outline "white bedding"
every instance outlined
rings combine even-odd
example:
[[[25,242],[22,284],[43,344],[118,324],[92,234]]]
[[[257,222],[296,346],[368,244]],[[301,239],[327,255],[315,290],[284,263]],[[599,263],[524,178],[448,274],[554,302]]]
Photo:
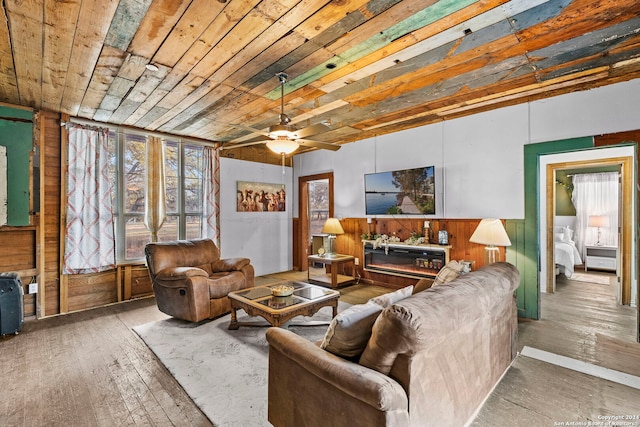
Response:
[[[575,243],[571,241],[566,242],[562,241],[555,241],[555,263],[559,268],[561,273],[565,275],[569,279],[574,273],[574,266],[582,263],[580,254],[576,247]]]

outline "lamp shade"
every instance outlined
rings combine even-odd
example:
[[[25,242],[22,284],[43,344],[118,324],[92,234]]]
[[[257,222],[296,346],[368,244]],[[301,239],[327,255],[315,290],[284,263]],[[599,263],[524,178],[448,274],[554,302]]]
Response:
[[[482,219],[480,223],[469,240],[470,242],[487,245],[498,246],[511,246],[511,243],[502,223],[499,219]]]
[[[295,141],[287,139],[278,139],[272,140],[267,142],[266,144],[269,149],[278,154],[284,154],[286,155],[291,153],[296,150],[300,145]]]
[[[591,215],[588,219],[588,226],[591,227],[605,227],[603,228],[609,227],[609,217],[605,215]]]
[[[322,233],[337,235],[338,234],[344,234],[344,231],[338,219],[336,218],[328,218],[324,225],[322,229]]]

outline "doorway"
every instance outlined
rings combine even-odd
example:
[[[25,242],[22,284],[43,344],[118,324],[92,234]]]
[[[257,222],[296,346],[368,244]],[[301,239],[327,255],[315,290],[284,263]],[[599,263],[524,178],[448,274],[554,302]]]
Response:
[[[299,240],[298,245],[301,271],[306,271],[308,267],[307,257],[312,253],[313,241],[313,235],[319,236],[326,220],[333,216],[333,202],[334,198],[333,183],[333,173],[321,174],[299,177]]]
[[[554,234],[548,241],[551,252],[546,259],[555,264],[549,266],[548,272],[555,270],[548,275],[546,291],[552,294],[556,289],[556,280],[561,274],[569,279],[586,281],[590,271],[595,270],[615,276],[615,284],[618,301],[621,302],[621,261],[622,252],[620,229],[622,202],[621,163],[594,161],[563,166],[548,165],[550,178],[554,181],[553,194],[549,194],[551,200],[547,206],[554,213],[549,217],[548,230]]]
[[[540,164],[541,173],[546,172],[541,180],[541,189],[545,189],[546,197],[540,197],[541,204],[540,211],[546,214],[540,218],[540,247],[546,249],[540,252],[546,260],[540,264],[545,273],[540,275],[541,280],[540,287],[550,293],[555,292],[555,247],[554,243],[556,195],[556,172],[564,170],[587,168],[619,167],[620,175],[618,246],[617,268],[618,304],[627,305],[637,304],[637,283],[634,279],[637,273],[634,261],[636,257],[636,243],[634,221],[634,208],[635,204],[634,191],[635,174],[633,148],[629,148],[632,155],[626,156],[624,152],[607,149],[589,150],[592,158],[583,160],[572,160],[571,153],[547,156],[552,160],[546,160]],[[638,318],[635,340],[638,340],[640,332],[640,318]],[[612,157],[596,157],[595,153],[602,156],[613,153]]]

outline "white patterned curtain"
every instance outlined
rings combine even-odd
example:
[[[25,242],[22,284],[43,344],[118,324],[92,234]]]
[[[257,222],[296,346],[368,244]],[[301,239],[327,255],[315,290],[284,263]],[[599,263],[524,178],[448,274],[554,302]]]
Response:
[[[585,252],[585,245],[595,244],[598,240],[598,228],[588,226],[589,217],[595,215],[608,217],[609,226],[600,228],[600,243],[607,246],[618,246],[619,175],[618,171],[604,173],[582,174],[574,175],[573,180],[574,189],[572,195],[572,201],[576,209],[576,231],[575,242],[584,260]]]
[[[108,151],[108,129],[102,128],[85,127],[75,124],[67,124],[69,130],[66,205],[65,247],[63,273],[70,274],[92,273],[115,268],[115,250],[114,227],[111,193],[113,184],[108,173],[109,160]]]
[[[219,153],[217,147],[210,147],[208,146],[203,148],[203,201],[202,228],[201,232],[202,238],[211,238],[220,247],[220,223],[219,219],[220,203],[220,164]]]

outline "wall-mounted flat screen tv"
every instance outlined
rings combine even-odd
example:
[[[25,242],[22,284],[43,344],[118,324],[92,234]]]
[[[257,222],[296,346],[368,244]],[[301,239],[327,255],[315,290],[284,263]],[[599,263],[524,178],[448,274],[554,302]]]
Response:
[[[420,168],[365,174],[365,199],[366,215],[390,215],[397,214],[416,215],[435,214],[435,192],[434,165]]]

